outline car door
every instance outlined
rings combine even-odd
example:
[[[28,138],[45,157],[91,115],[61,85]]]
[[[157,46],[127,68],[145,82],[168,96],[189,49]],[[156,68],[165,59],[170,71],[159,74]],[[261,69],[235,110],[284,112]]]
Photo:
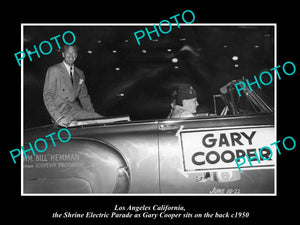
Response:
[[[224,116],[202,117],[187,119],[173,119],[160,121],[159,126],[160,189],[162,193],[182,193],[225,194],[262,193],[274,193],[274,171],[276,159],[275,153],[270,160],[266,161],[254,158],[255,152],[259,155],[259,149],[263,146],[268,146],[275,141],[274,118],[272,114],[257,114],[259,115],[237,116]],[[251,160],[252,167],[247,160],[239,172],[234,158],[245,156],[247,154],[254,159]],[[272,153],[265,151],[261,151],[263,157],[266,158]]]

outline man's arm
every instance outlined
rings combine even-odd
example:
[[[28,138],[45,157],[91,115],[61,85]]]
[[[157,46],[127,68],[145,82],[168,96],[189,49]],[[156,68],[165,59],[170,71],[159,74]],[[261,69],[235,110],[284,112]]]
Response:
[[[56,90],[57,92],[56,87],[57,78],[58,74],[55,68],[51,67],[47,70],[44,86],[43,93],[43,97],[44,103],[48,111],[51,116],[56,122],[62,118],[63,116],[60,109],[63,107],[64,102],[62,101],[57,101],[58,95],[57,97]]]

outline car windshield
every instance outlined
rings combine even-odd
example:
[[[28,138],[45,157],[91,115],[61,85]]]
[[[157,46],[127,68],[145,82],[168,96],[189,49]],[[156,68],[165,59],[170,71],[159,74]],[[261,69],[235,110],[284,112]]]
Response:
[[[239,96],[234,86],[237,80],[222,88],[220,95],[214,95],[215,114],[220,115],[244,115],[256,113],[272,113],[274,109],[272,98],[274,97],[266,95],[266,90],[263,90],[255,88],[251,91],[247,86],[243,91],[241,91]],[[221,98],[222,102],[216,100],[216,98]],[[273,95],[269,90],[269,94]],[[223,110],[220,112],[220,108]],[[274,90],[272,87],[270,89]],[[219,102],[219,104],[216,103]]]

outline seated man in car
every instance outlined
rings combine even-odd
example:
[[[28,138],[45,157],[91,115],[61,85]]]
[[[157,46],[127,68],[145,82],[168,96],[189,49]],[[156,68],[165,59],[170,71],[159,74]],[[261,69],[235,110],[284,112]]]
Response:
[[[74,64],[78,55],[78,47],[75,45],[65,45],[62,53],[63,61],[48,68],[46,75],[43,92],[43,97],[46,108],[53,119],[58,125],[68,127],[72,120],[103,117],[95,112],[89,96],[85,82],[85,77],[83,71],[73,65]]]
[[[197,111],[197,106],[198,108],[199,104],[197,100],[197,96],[196,92],[192,86],[188,84],[182,84],[178,86],[177,92],[173,102],[171,103],[171,107],[172,107],[171,111],[167,118],[179,118],[194,117],[194,115]],[[173,95],[175,95],[174,92]]]

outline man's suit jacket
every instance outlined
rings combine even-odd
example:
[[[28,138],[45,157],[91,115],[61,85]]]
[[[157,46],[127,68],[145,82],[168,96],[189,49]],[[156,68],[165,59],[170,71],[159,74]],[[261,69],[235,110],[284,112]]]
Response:
[[[64,116],[69,116],[73,117],[72,112],[73,109],[80,110],[84,110],[93,113],[95,112],[88,93],[85,83],[85,77],[83,71],[76,67],[74,67],[74,76],[73,86],[72,84],[70,76],[63,62],[62,62],[50,67],[49,67],[47,71],[44,85],[43,96],[44,102],[47,109],[52,118],[57,121]],[[77,103],[77,98],[79,99],[81,106]]]

